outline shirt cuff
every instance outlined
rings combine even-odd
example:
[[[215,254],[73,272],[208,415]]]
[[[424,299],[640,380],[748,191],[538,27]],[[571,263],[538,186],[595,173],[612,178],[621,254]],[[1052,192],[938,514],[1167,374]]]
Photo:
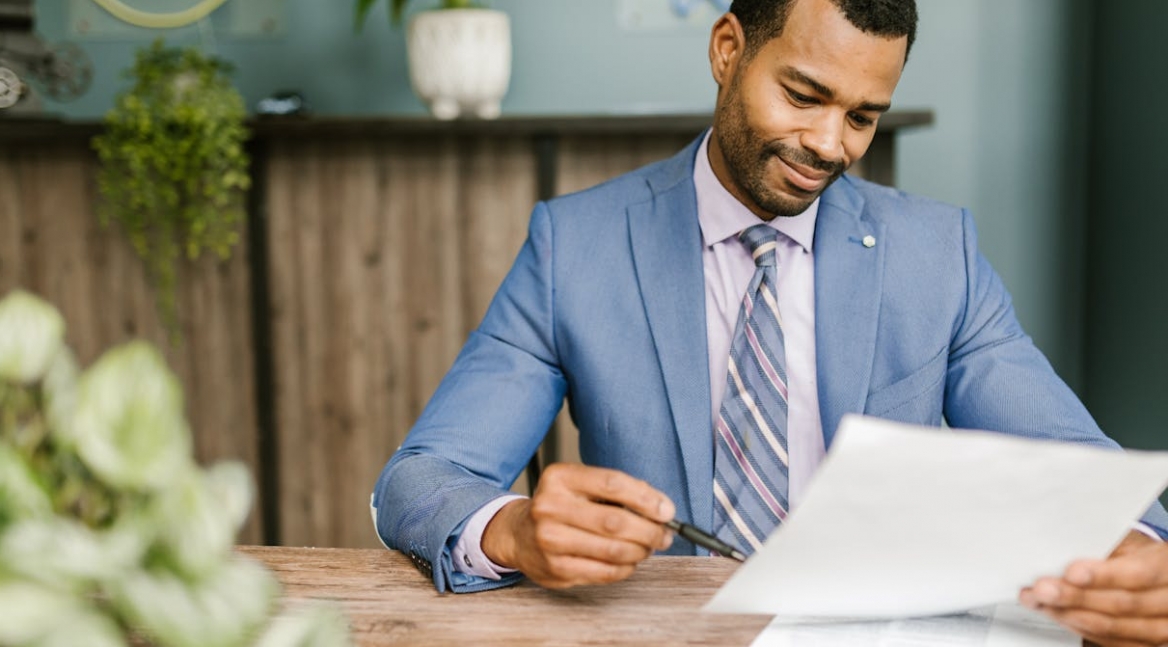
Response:
[[[483,533],[486,527],[500,509],[511,501],[527,498],[520,495],[503,495],[485,504],[468,519],[451,554],[455,571],[498,581],[503,575],[516,572],[516,570],[497,565],[486,556],[481,547]]]
[[[1133,529],[1146,535],[1147,535],[1157,541],[1161,542],[1165,541],[1152,528],[1141,522],[1138,522],[1133,525]]]

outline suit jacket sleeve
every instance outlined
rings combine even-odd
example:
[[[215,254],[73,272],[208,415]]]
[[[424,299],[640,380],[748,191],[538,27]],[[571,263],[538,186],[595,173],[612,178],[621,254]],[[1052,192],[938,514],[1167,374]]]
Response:
[[[964,216],[964,243],[967,283],[966,309],[958,321],[950,349],[944,400],[944,414],[949,424],[958,427],[1004,431],[1024,436],[1082,443],[1112,448],[1119,446],[1104,434],[1071,389],[1057,376],[1047,360],[1022,330],[1016,319],[1008,293],[998,276],[978,251],[972,217],[966,212]],[[1141,520],[1168,540],[1168,516],[1157,502]]]
[[[512,584],[521,577],[516,573],[496,582],[454,571],[450,553],[466,520],[485,503],[505,493],[532,456],[562,405],[567,384],[557,361],[554,330],[552,225],[546,205],[540,202],[533,211],[528,238],[478,328],[469,339],[401,447],[384,468],[375,487],[372,504],[377,532],[386,546],[407,553],[423,571],[430,573],[437,590],[474,591]]]

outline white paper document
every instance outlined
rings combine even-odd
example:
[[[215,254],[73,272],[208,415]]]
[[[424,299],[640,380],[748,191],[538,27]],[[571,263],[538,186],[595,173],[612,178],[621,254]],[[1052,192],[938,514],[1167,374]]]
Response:
[[[706,604],[705,611],[831,618],[901,618],[950,614],[1015,601],[1020,589],[1042,576],[1058,576],[1075,559],[1106,557],[1168,484],[1168,453],[1107,450],[1076,444],[1029,440],[1001,434],[916,427],[850,415],[841,424],[833,446],[813,480],[803,502]]]
[[[1082,639],[1049,618],[1018,606],[1004,605],[979,609],[964,614],[905,619],[846,622],[792,622],[778,617],[752,642],[753,647],[1081,647]]]

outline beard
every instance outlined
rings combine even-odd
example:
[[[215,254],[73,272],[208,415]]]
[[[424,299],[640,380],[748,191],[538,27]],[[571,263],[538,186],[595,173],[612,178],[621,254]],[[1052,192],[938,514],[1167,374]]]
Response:
[[[732,180],[751,201],[764,211],[779,217],[794,217],[804,212],[847,168],[843,163],[826,161],[806,149],[794,147],[777,140],[768,141],[748,123],[743,102],[738,92],[738,78],[734,77],[727,92],[728,100],[716,116],[713,135],[717,138],[727,170]],[[831,174],[818,191],[807,191],[783,179],[781,188],[774,186],[766,177],[771,164],[777,164],[781,161],[814,169]]]

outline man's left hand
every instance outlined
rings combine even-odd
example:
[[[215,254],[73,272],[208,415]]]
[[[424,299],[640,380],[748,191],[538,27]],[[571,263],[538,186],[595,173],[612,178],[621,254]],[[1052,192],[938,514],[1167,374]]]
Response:
[[[1133,530],[1107,560],[1083,560],[1071,564],[1060,578],[1042,578],[1021,592],[1019,600],[1024,606],[1044,612],[1089,640],[1103,647],[1155,647],[1168,644],[1168,545]]]

